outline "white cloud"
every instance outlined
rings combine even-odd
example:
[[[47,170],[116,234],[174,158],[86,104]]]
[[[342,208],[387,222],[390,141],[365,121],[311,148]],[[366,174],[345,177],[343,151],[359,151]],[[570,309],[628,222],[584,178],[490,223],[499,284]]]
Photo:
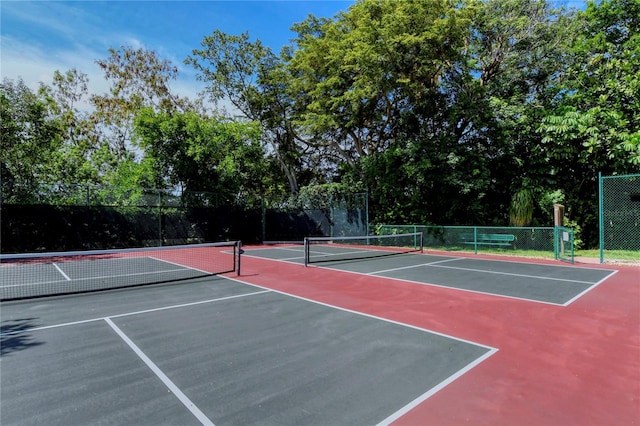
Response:
[[[108,30],[100,16],[91,15],[73,3],[39,1],[35,2],[2,2],[3,28],[0,50],[0,77],[16,80],[20,78],[31,88],[35,90],[40,83],[51,84],[55,70],[63,72],[74,68],[89,77],[89,92],[94,95],[108,91],[108,84],[95,61],[109,57],[108,47],[119,47],[124,44],[135,48],[143,47],[143,43],[134,36],[123,31],[115,32]]]
[[[107,51],[95,51],[86,47],[76,46],[74,50],[45,50],[37,46],[27,44],[9,37],[3,37],[2,41],[0,59],[0,77],[13,80],[22,79],[33,92],[37,90],[41,83],[51,85],[55,71],[64,72],[73,69],[87,75],[89,81],[88,86],[89,94],[102,94],[109,91],[109,83],[105,80],[103,72],[95,61],[99,59],[105,59],[109,56]],[[194,72],[181,63],[174,63],[179,69],[178,79],[170,83],[171,90],[180,96],[195,100],[205,88],[205,83],[196,80]],[[132,38],[122,44],[133,48],[146,47],[140,42]],[[223,101],[220,106],[225,109],[237,115],[238,113],[229,101]],[[85,110],[91,109],[88,104],[78,105]],[[213,106],[207,103],[208,107]]]
[[[149,46],[143,41],[144,34],[136,34],[136,26],[128,27],[121,25],[110,25],[120,10],[116,8],[103,9],[104,14],[88,12],[89,8],[82,9],[78,3],[69,2],[44,1],[40,2],[1,2],[3,23],[2,34],[0,42],[0,78],[21,79],[35,92],[41,83],[51,84],[55,70],[62,72],[75,69],[89,78],[89,94],[102,94],[109,91],[109,84],[104,78],[104,73],[96,63],[97,60],[109,58],[109,47],[118,49],[122,46],[155,50],[161,58],[170,60],[179,70],[178,80],[170,82],[171,89],[180,96],[195,100],[200,92],[205,88],[205,84],[197,80],[195,70],[183,63],[184,59],[179,52],[186,47],[181,45],[177,52],[173,43],[159,41],[157,46]],[[231,105],[227,102],[223,102],[223,106],[232,110]],[[89,105],[85,105],[85,109],[89,109]]]
[[[14,80],[21,78],[32,90],[36,90],[41,83],[51,84],[55,70],[64,72],[74,68],[89,77],[89,89],[91,93],[100,93],[106,91],[108,86],[102,75],[101,71],[95,61],[100,57],[99,53],[85,48],[78,50],[46,50],[41,47],[28,44],[10,37],[3,37],[2,41],[0,62],[1,66],[0,71],[1,78],[8,78]]]

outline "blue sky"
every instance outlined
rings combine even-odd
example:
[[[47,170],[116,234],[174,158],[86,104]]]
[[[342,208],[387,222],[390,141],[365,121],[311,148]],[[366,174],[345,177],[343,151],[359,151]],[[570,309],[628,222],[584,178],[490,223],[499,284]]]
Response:
[[[277,53],[295,34],[289,30],[292,25],[305,19],[309,14],[325,17],[333,17],[341,11],[346,11],[353,1],[332,0],[282,1],[222,1],[218,0],[178,1],[14,1],[0,0],[1,39],[0,76],[16,80],[19,76],[34,90],[40,82],[50,83],[55,70],[65,71],[74,68],[89,75],[91,92],[98,93],[106,91],[108,87],[94,61],[108,57],[108,48],[122,46],[141,47],[156,51],[162,59],[167,59],[180,68],[180,79],[171,86],[183,95],[194,96],[203,87],[197,82],[192,67],[183,64],[184,59],[199,47],[203,38],[217,29],[230,34],[238,34],[248,31],[252,39],[259,39]]]
[[[180,78],[171,87],[182,95],[193,97],[203,88],[202,83],[196,81],[194,69],[182,63],[193,49],[199,48],[203,38],[217,29],[230,34],[238,34],[248,31],[252,39],[259,39],[277,53],[295,34],[289,30],[293,23],[302,21],[310,14],[321,17],[333,17],[341,11],[346,11],[356,0],[309,0],[303,1],[241,0],[231,1],[211,0],[189,1],[78,1],[30,1],[0,0],[0,76],[16,80],[19,76],[34,90],[40,82],[50,83],[55,70],[65,71],[74,68],[89,75],[91,93],[104,93],[108,87],[94,61],[107,58],[109,47],[118,48],[123,45],[146,48],[157,52],[161,58],[171,60],[180,69]],[[578,0],[556,0],[554,4],[582,8],[585,2]]]

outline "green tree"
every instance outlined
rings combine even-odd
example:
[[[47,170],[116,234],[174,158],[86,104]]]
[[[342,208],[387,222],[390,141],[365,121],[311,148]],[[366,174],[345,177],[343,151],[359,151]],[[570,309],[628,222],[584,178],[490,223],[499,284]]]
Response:
[[[169,61],[158,56],[157,52],[141,48],[136,49],[123,45],[120,49],[110,48],[108,58],[96,61],[110,85],[108,93],[94,94],[90,97],[90,103],[94,108],[90,116],[91,122],[100,136],[100,141],[93,155],[94,163],[99,170],[100,180],[105,186],[113,188],[102,195],[108,198],[116,197],[120,202],[135,202],[134,199],[126,201],[128,197],[139,197],[143,188],[164,188],[163,181],[167,176],[159,177],[155,165],[134,142],[134,120],[141,110],[147,108],[160,113],[169,115],[189,111],[202,111],[202,104],[197,100],[193,100],[177,95],[171,88],[171,83],[177,79],[178,69]]]
[[[136,144],[144,151],[143,164],[154,172],[154,183],[156,187],[167,188],[179,187],[182,192],[207,192],[215,195],[219,198],[234,201],[241,200],[250,203],[258,198],[272,184],[269,180],[269,164],[260,143],[260,129],[255,123],[203,117],[192,111],[171,114],[154,111],[150,108],[143,108],[135,119]]]
[[[366,0],[358,2],[334,20],[319,19],[312,16],[292,28],[299,34],[295,41],[297,48],[288,66],[294,79],[291,84],[301,111],[298,122],[306,131],[308,144],[324,156],[353,165],[358,159],[386,150],[394,136],[402,132],[402,114],[419,102],[434,104],[439,95],[440,80],[444,69],[457,59],[464,42],[463,36],[467,21],[465,9],[453,7],[450,2],[438,0],[407,2]]]
[[[570,16],[553,9],[544,1],[499,0],[453,4],[442,1],[403,2],[364,0],[357,3],[334,20],[311,18],[293,27],[298,31],[297,49],[290,62],[293,91],[297,94],[300,126],[306,128],[308,145],[333,161],[346,163],[342,168],[354,186],[360,182],[370,191],[374,215],[385,220],[416,221],[454,224],[483,223],[507,224],[509,218],[510,197],[524,189],[524,183],[537,185],[545,172],[544,157],[535,152],[541,138],[534,130],[541,117],[541,108],[552,97],[550,88],[563,66],[563,46],[570,41]]]
[[[488,200],[491,204],[501,206],[496,215],[509,211],[509,222],[521,224],[549,225],[551,218],[544,217],[533,201],[544,193],[562,188],[563,183],[549,166],[549,158],[552,154],[542,143],[542,136],[536,131],[547,110],[561,90],[559,86],[568,62],[568,52],[576,32],[576,23],[573,12],[552,8],[548,1],[491,0],[483,3],[475,17],[471,37],[468,63],[475,86],[470,92],[479,97],[484,116],[476,128],[484,127],[488,142],[487,151],[491,157],[490,178],[493,183]]]
[[[40,84],[39,96],[48,103],[51,116],[61,123],[62,135],[62,143],[58,150],[52,154],[50,161],[55,164],[58,171],[53,179],[52,183],[82,184],[100,182],[102,177],[114,167],[115,161],[105,162],[102,156],[93,157],[103,149],[104,137],[99,127],[90,114],[88,99],[88,77],[74,68],[64,73],[54,71],[53,81],[51,86]]]
[[[96,62],[104,72],[106,80],[110,82],[109,92],[105,94],[94,94],[90,99],[95,108],[94,118],[104,130],[104,134],[109,140],[111,148],[117,154],[123,154],[129,151],[131,141],[132,125],[134,117],[141,108],[149,107],[162,112],[184,111],[197,109],[197,104],[174,94],[171,90],[170,83],[177,78],[178,70],[170,61],[161,59],[155,51],[147,50],[142,48],[134,49],[130,47],[124,46],[119,49],[110,48],[108,58]]]
[[[597,226],[597,176],[599,171],[606,175],[632,173],[640,173],[640,70],[640,3],[636,0],[605,0],[597,3],[589,2],[587,9],[578,15],[582,25],[575,43],[570,51],[572,61],[567,69],[556,102],[550,106],[538,129],[543,138],[541,144],[549,153],[549,166],[564,180],[567,206],[570,216],[581,225],[586,246],[596,246],[598,241]]]
[[[305,130],[305,139],[311,154],[337,165],[332,179],[346,182],[355,189],[371,193],[370,206],[374,220],[411,222],[454,221],[456,208],[467,206],[476,194],[475,183],[467,180],[466,162],[476,177],[484,174],[475,163],[478,157],[474,151],[467,161],[468,148],[460,142],[467,137],[464,113],[455,107],[458,94],[449,91],[450,81],[460,73],[466,39],[475,5],[471,3],[454,4],[444,1],[403,2],[366,0],[359,2],[332,20],[311,17],[292,28],[298,32],[295,51],[288,65],[292,76],[291,89],[297,99],[298,125]],[[458,193],[459,197],[446,207],[444,202],[452,200],[450,193]]]
[[[193,50],[193,55],[186,59],[186,63],[190,64],[198,71],[200,79],[208,83],[207,91],[211,100],[219,104],[228,102],[246,118],[260,124],[262,129],[262,138],[287,180],[291,193],[297,193],[300,186],[300,179],[304,172],[302,139],[294,122],[295,112],[293,108],[294,100],[291,96],[288,88],[291,77],[284,67],[284,62],[258,40],[254,42],[250,41],[249,34],[229,35],[217,30],[202,40],[202,48]]]
[[[3,202],[13,202],[20,203],[37,201],[40,181],[49,181],[56,176],[57,167],[52,161],[63,142],[63,127],[60,121],[53,119],[49,104],[40,98],[19,79],[15,82],[5,78],[0,85],[0,128],[2,136],[0,140],[0,169],[1,193]]]
[[[594,170],[600,170],[606,173],[621,173],[640,170],[640,126],[636,118],[640,115],[640,4],[637,0],[609,0],[596,3],[590,2],[587,8],[580,16],[584,23],[584,27],[572,51],[573,63],[567,71],[563,95],[555,110],[546,118],[540,129],[545,136],[544,142],[563,146],[558,151],[560,157],[576,155],[580,163],[592,165]]]

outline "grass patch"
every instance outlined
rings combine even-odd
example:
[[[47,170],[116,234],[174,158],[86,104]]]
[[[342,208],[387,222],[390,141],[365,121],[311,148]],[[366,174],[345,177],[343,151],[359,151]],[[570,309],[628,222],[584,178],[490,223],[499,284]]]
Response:
[[[485,247],[479,247],[477,254],[487,254],[519,256],[531,258],[554,259],[555,257],[553,250],[533,250],[494,248]],[[605,261],[635,261],[640,262],[640,251],[628,250],[605,250],[604,255]],[[438,247],[434,246],[425,246],[425,250],[430,250],[454,252],[462,252],[473,253],[473,249],[470,250],[469,247],[451,246],[442,246]],[[600,249],[594,249],[590,250],[574,250],[574,257],[583,257],[597,259],[599,262],[600,256]],[[568,252],[564,255],[568,258]]]
[[[604,250],[604,256],[605,260],[631,260],[640,261],[640,251],[624,250]],[[575,250],[575,256],[584,257],[595,258],[600,259],[600,249],[593,249],[591,250]]]

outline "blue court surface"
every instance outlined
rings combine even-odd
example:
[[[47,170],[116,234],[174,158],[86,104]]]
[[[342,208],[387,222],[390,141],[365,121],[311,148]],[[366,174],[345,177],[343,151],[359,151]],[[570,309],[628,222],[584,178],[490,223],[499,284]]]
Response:
[[[321,260],[308,266],[315,268],[323,268],[365,275],[382,277],[425,285],[431,285],[538,302],[566,306],[614,274],[614,270],[583,268],[571,265],[553,264],[540,264],[523,262],[412,253],[397,254],[392,252],[351,247],[331,246],[324,246],[319,249]],[[244,255],[299,264],[304,264],[304,250],[302,246],[275,246],[266,248],[247,249]]]
[[[231,425],[289,425],[388,424],[496,352],[491,347],[268,290],[225,277],[206,277],[165,284],[70,296],[2,303],[0,375],[3,425],[76,425],[80,424],[179,425],[202,424]],[[423,256],[422,262],[430,263],[436,260]]]

